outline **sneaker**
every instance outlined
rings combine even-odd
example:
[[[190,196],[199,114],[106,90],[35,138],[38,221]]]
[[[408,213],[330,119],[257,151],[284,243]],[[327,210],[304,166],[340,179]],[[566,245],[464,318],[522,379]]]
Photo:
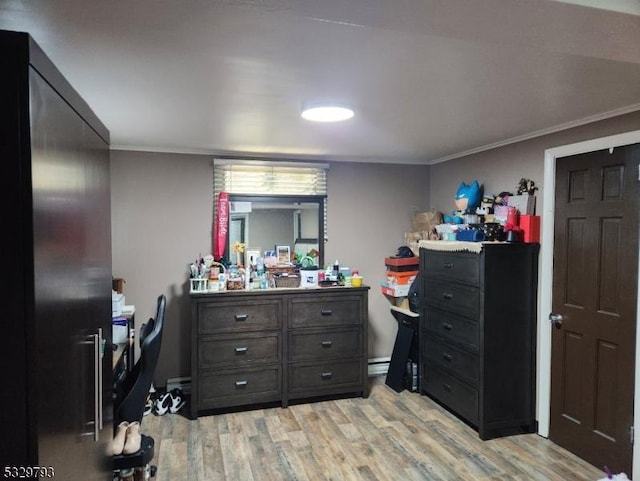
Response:
[[[161,416],[166,414],[169,410],[172,403],[171,400],[171,394],[166,392],[162,393],[159,393],[154,403],[153,412],[157,415]]]
[[[153,412],[156,399],[156,392],[153,392],[149,393],[146,400],[144,409],[143,414],[143,416],[147,416]]]
[[[170,412],[175,414],[180,411],[186,402],[183,392],[179,388],[175,388],[169,393],[171,398],[171,404],[169,407]]]

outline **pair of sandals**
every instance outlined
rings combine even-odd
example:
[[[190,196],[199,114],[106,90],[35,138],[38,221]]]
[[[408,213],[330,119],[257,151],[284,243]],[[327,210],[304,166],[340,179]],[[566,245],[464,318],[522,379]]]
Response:
[[[144,411],[145,416],[152,413],[161,416],[170,413],[174,414],[180,411],[186,403],[185,397],[183,393],[178,387],[168,392],[160,392],[150,393],[147,398]]]

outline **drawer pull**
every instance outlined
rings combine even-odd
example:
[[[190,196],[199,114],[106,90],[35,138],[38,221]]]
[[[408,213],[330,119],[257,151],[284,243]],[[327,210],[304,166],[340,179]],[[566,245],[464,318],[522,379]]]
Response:
[[[248,347],[236,347],[234,350],[236,354],[246,354],[248,350]]]
[[[332,341],[321,341],[321,346],[327,348],[332,346]]]
[[[443,293],[442,296],[444,299],[449,300],[453,299],[454,297],[453,293]]]
[[[332,372],[322,372],[321,375],[322,379],[331,379],[332,377]]]
[[[452,386],[445,383],[443,383],[443,389],[447,392],[451,392],[452,390]]]
[[[243,380],[239,381],[237,381],[235,382],[235,386],[238,388],[243,388],[247,386],[248,382],[249,381]]]
[[[444,263],[443,267],[447,269],[450,269],[454,267],[454,264],[452,263]]]
[[[236,314],[235,316],[235,320],[238,321],[245,321],[248,319],[248,315],[246,314]]]
[[[453,356],[452,355],[447,353],[443,353],[443,359],[450,362],[453,360]]]
[[[453,329],[453,325],[450,323],[443,322],[442,325],[443,329],[450,331]]]
[[[322,309],[321,311],[321,315],[324,316],[328,316],[332,315],[332,310],[330,309]]]

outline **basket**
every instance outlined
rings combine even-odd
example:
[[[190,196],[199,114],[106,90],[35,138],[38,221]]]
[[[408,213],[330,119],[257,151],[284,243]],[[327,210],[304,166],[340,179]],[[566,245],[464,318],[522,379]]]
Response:
[[[285,276],[273,276],[276,288],[296,288],[300,286],[301,277],[298,275],[289,275]]]

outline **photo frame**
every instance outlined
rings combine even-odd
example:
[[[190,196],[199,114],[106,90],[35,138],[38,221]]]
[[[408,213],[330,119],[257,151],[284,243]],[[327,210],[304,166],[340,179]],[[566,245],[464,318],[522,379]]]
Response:
[[[276,247],[276,253],[279,265],[280,264],[289,263],[290,261],[290,246],[286,245],[279,245],[277,246]]]
[[[259,249],[256,249],[250,248],[246,250],[245,251],[245,265],[251,266],[255,266],[257,264],[257,260],[260,256],[261,253]]]

